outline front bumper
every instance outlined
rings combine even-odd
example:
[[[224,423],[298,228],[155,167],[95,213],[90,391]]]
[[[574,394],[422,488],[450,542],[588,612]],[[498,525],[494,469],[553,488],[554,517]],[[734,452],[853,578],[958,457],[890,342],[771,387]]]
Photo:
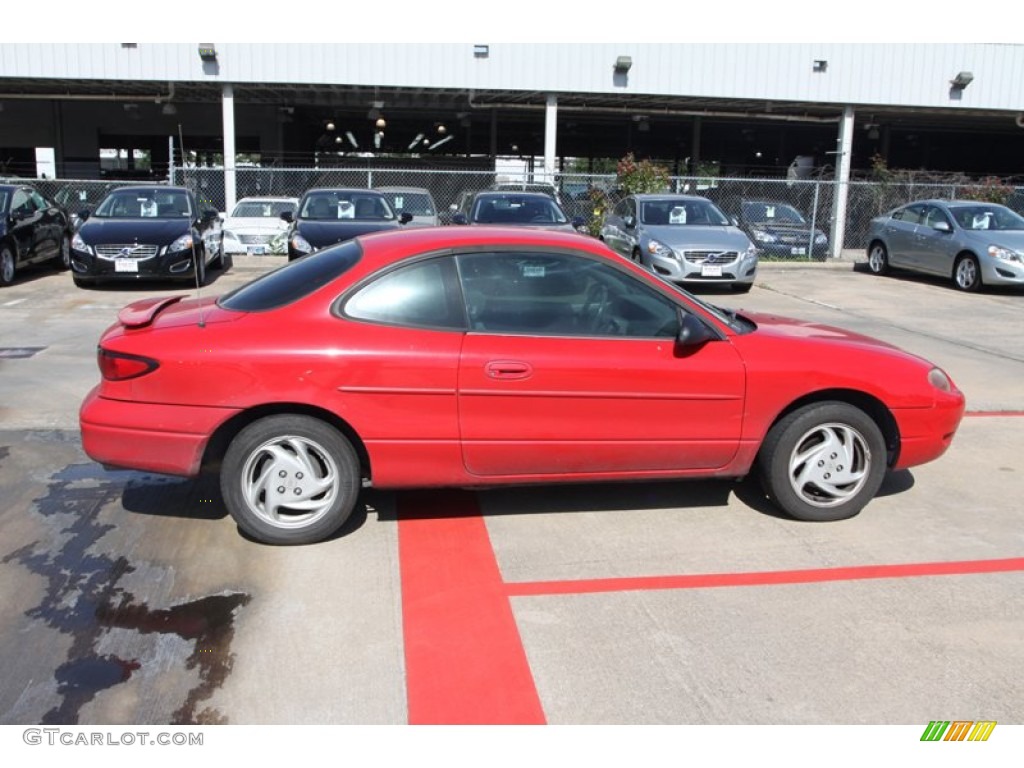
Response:
[[[935,403],[931,408],[914,408],[892,409],[900,435],[900,450],[892,469],[903,469],[932,461],[944,454],[950,445],[965,412],[965,397],[959,390],[938,393]]]
[[[741,255],[727,262],[706,263],[688,260],[679,255],[665,256],[646,254],[645,259],[648,267],[655,273],[672,282],[683,284],[715,284],[754,283],[758,262],[756,257]]]
[[[983,285],[1014,285],[1019,286],[1024,285],[1024,263],[987,256],[982,258],[980,263]]]
[[[195,268],[192,249],[158,253],[150,257],[114,259],[100,257],[91,252],[72,249],[71,256],[71,266],[74,276],[80,279],[100,279],[135,280],[160,278],[195,279]],[[196,249],[195,258],[204,258],[203,249]]]

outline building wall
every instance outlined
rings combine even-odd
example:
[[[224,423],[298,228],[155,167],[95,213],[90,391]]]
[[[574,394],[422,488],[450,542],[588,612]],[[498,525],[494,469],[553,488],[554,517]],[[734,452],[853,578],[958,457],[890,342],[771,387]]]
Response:
[[[492,44],[487,58],[477,58],[469,44],[217,44],[218,60],[213,64],[199,60],[196,43],[140,44],[134,49],[116,44],[67,44],[6,44],[0,47],[0,77],[132,80],[154,80],[154,92],[164,91],[168,81],[341,84],[438,88],[681,95],[701,97],[1020,111],[1024,110],[1024,44]],[[957,99],[951,96],[949,81],[960,71],[972,71],[975,80]],[[633,64],[626,78],[613,74],[613,62],[621,55],[631,56]],[[815,59],[829,62],[825,73],[813,72]]]

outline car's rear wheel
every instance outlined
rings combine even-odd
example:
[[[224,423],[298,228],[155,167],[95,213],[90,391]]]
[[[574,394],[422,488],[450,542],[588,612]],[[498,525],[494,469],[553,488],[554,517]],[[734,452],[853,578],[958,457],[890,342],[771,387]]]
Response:
[[[245,427],[232,441],[222,462],[220,479],[223,496],[229,512],[243,531],[259,541],[271,544],[304,544],[323,540],[342,526],[353,510],[361,486],[358,458],[350,442],[335,428],[315,418],[299,415],[276,415],[263,418]]]
[[[969,292],[973,292],[979,290],[982,284],[981,273],[977,260],[974,256],[966,255],[958,259],[954,267],[954,281],[956,286],[961,290]]]
[[[0,285],[7,286],[13,283],[16,271],[16,264],[13,250],[8,246],[4,246],[0,251]]]
[[[873,419],[862,410],[846,403],[830,401],[807,405],[782,418],[768,433],[759,455],[759,467],[765,491],[776,505],[795,518],[810,521],[829,521],[855,516],[877,493],[886,472],[886,444],[880,429]]]
[[[868,258],[868,267],[873,274],[880,275],[884,275],[888,273],[890,268],[887,251],[884,245],[880,243],[875,243],[870,247]]]

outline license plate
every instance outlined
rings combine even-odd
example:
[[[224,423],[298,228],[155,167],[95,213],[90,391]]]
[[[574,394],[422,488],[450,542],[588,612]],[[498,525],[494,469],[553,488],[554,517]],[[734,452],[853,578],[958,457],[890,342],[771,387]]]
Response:
[[[722,277],[722,267],[718,265],[713,266],[703,266],[701,270],[701,275],[705,277]]]
[[[247,247],[247,253],[250,255],[264,255],[266,252],[264,245],[252,245]]]
[[[138,273],[138,263],[135,259],[119,258],[114,260],[115,272],[124,273]]]
[[[791,255],[799,255],[801,256],[806,255],[806,247],[791,247]]]

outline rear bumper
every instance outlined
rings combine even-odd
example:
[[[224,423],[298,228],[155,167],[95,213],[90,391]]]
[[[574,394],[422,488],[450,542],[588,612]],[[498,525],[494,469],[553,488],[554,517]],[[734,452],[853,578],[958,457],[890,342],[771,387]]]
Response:
[[[90,458],[108,467],[139,470],[172,475],[195,476],[199,472],[204,451],[214,430],[239,411],[232,409],[138,403],[100,397],[97,386],[87,395],[80,409],[80,423],[83,449]]]

